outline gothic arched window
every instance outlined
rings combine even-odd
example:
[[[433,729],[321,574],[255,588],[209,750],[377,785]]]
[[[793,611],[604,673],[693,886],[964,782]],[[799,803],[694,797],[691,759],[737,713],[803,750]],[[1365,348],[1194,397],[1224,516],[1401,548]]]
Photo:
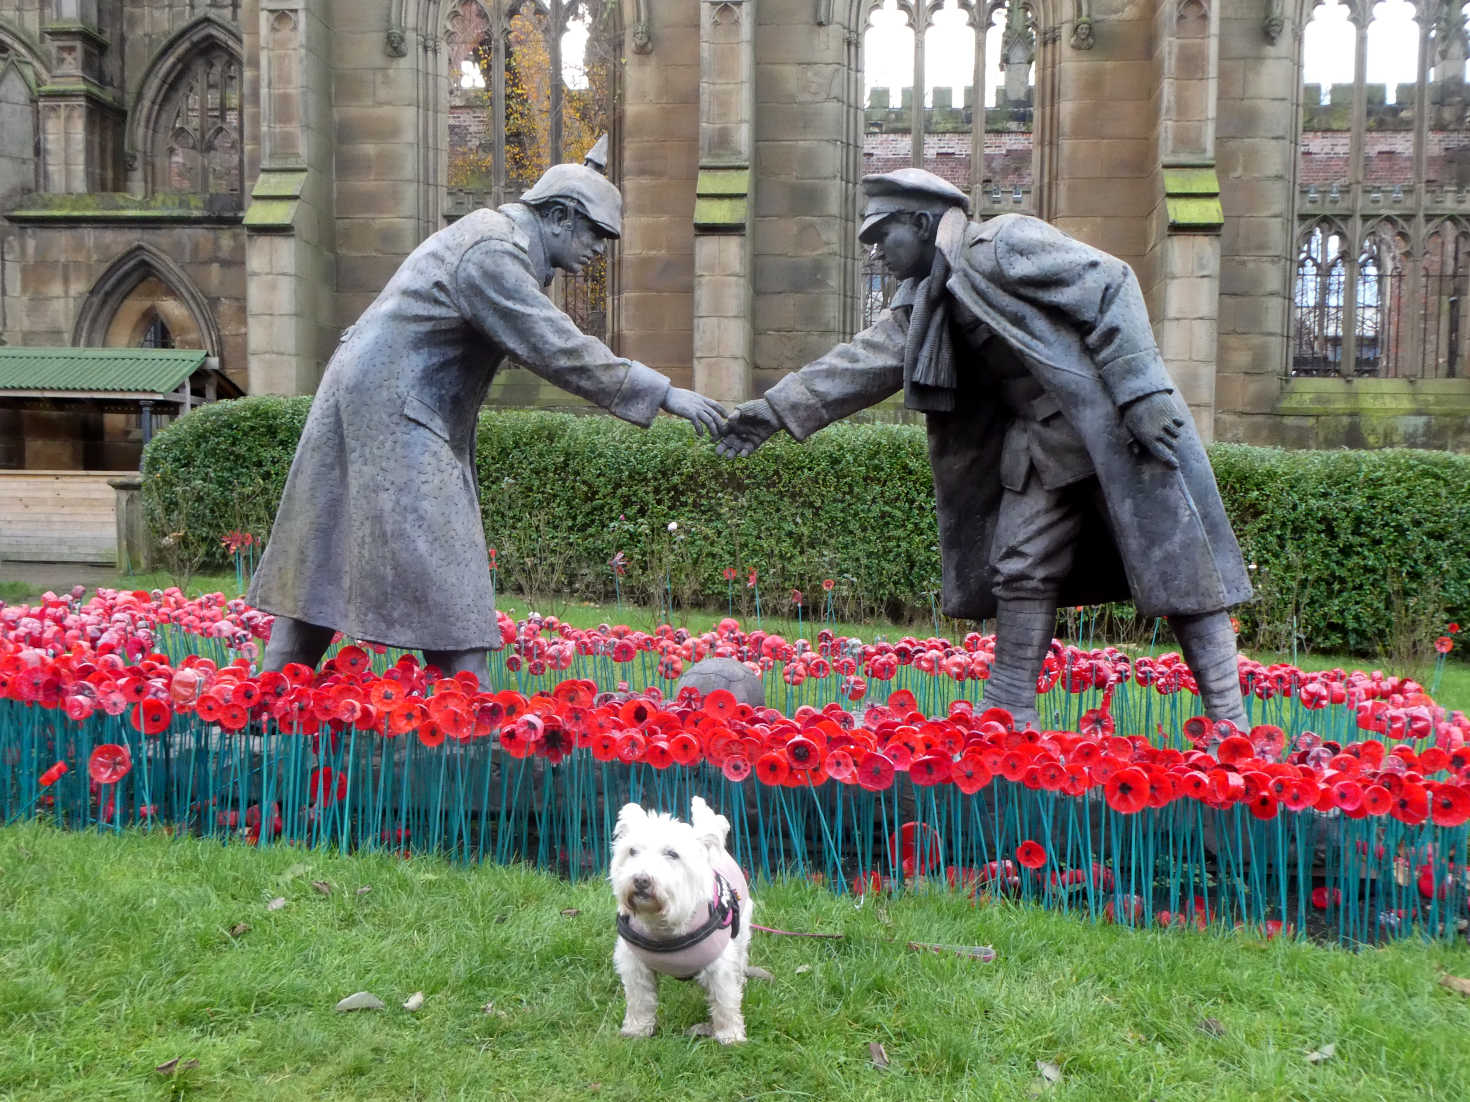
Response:
[[[160,190],[232,195],[239,201],[242,174],[240,128],[241,90],[241,63],[235,55],[220,45],[198,51],[179,75],[163,103],[159,117],[160,127],[155,138],[155,186]]]
[[[447,210],[452,216],[479,204],[499,205],[523,192],[553,163],[580,159],[611,125],[612,79],[617,55],[608,9],[589,0],[460,0],[448,6],[444,33],[448,95],[448,186],[452,192]]]
[[[1468,0],[1316,0],[1303,32],[1301,120],[1297,202],[1299,241],[1326,215],[1341,229],[1342,282],[1340,344],[1329,370],[1316,349],[1321,334],[1309,328],[1316,316],[1302,307],[1317,291],[1303,284],[1321,278],[1298,256],[1291,373],[1423,378],[1463,376],[1464,237],[1458,221],[1470,213],[1470,114],[1466,91],[1470,19]]]

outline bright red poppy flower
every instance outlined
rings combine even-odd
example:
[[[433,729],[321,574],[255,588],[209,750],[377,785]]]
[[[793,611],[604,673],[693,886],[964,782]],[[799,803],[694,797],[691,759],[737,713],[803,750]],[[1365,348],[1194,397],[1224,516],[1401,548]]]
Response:
[[[847,750],[840,748],[834,748],[827,751],[824,758],[824,771],[835,780],[842,783],[849,783],[856,779],[857,772],[856,765],[851,754]]]
[[[782,784],[787,778],[790,771],[790,766],[784,755],[776,751],[768,751],[758,757],[754,763],[754,770],[758,780],[768,785],[775,786]]]
[[[1312,890],[1311,895],[1313,906],[1319,909],[1325,909],[1340,902],[1342,893],[1336,888],[1329,889],[1326,885],[1319,885]]]
[[[354,675],[361,674],[368,669],[370,662],[369,656],[365,650],[355,645],[347,645],[340,649],[334,659],[335,666],[340,671]]]
[[[1046,863],[1046,852],[1043,846],[1034,840],[1027,839],[1021,842],[1016,851],[1017,861],[1024,867],[1031,869],[1037,869]]]
[[[1436,826],[1453,827],[1463,825],[1470,817],[1470,791],[1453,784],[1436,784],[1431,788],[1430,815]]]
[[[1369,815],[1382,815],[1388,812],[1393,803],[1393,799],[1387,788],[1380,784],[1370,784],[1363,791],[1362,807]]]
[[[735,783],[743,782],[751,773],[751,764],[749,759],[741,753],[732,753],[725,758],[721,765],[721,770],[726,779]]]
[[[1147,805],[1149,796],[1149,777],[1142,769],[1131,766],[1120,770],[1108,777],[1104,787],[1104,793],[1106,801],[1112,809],[1123,814],[1134,814],[1140,811]]]
[[[951,759],[943,755],[931,754],[914,759],[910,764],[908,772],[914,784],[922,786],[932,786],[944,783],[951,778]]]
[[[168,728],[171,716],[169,706],[159,699],[150,697],[137,704],[132,710],[130,717],[131,725],[137,730],[147,735],[158,735]]]
[[[64,761],[57,761],[40,775],[39,781],[42,787],[48,787],[56,783],[70,769]]]
[[[860,786],[866,790],[875,791],[889,788],[893,782],[895,771],[893,762],[881,752],[871,751],[865,754],[858,763],[857,779]]]

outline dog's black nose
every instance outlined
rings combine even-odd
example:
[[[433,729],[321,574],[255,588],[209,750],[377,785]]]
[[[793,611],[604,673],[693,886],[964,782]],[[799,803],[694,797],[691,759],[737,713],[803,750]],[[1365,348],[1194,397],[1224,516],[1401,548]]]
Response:
[[[646,875],[636,875],[633,879],[632,883],[636,892],[641,893],[646,893],[652,888],[652,881],[650,877]]]

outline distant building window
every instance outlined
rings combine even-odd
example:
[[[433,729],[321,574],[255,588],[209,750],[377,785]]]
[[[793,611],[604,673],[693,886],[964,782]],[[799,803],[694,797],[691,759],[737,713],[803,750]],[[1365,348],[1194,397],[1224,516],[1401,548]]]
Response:
[[[1470,101],[1467,95],[1470,7],[1464,0],[1413,3],[1409,0],[1324,0],[1315,6],[1303,32],[1301,133],[1298,150],[1297,245],[1290,374],[1418,378],[1464,377],[1468,371],[1463,313],[1470,282]]]

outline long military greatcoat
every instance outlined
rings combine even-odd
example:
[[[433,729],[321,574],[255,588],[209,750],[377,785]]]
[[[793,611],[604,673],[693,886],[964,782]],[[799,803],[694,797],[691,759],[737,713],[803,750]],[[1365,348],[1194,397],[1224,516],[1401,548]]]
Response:
[[[1012,348],[1083,438],[1105,496],[1107,516],[1083,529],[1073,570],[1058,597],[1063,605],[1130,599],[1143,616],[1220,611],[1250,598],[1251,588],[1207,458],[1185,404],[1174,394],[1186,427],[1177,449],[1178,470],[1136,452],[1119,410],[1134,398],[1174,390],[1152,335],[1137,277],[1124,262],[1077,241],[1035,218],[1008,214],[969,226],[952,254],[947,290]],[[944,610],[947,615],[978,619],[996,614],[990,556],[1000,498],[1001,447],[1011,415],[987,388],[983,344],[973,354],[956,342],[955,354],[960,382],[954,411],[926,415],[941,547]],[[765,396],[784,425],[797,440],[904,387],[904,348],[914,282],[908,280],[876,324],[776,384]]]
[[[519,204],[474,212],[427,239],[407,258],[372,305],[342,337],[309,411],[265,553],[248,596],[257,607],[364,639],[411,648],[463,650],[499,647],[474,463],[476,417],[496,370],[507,355],[548,380],[630,422],[646,426],[655,418],[670,384],[662,374],[613,354],[602,342],[583,334],[543,293],[550,276],[534,212]]]

